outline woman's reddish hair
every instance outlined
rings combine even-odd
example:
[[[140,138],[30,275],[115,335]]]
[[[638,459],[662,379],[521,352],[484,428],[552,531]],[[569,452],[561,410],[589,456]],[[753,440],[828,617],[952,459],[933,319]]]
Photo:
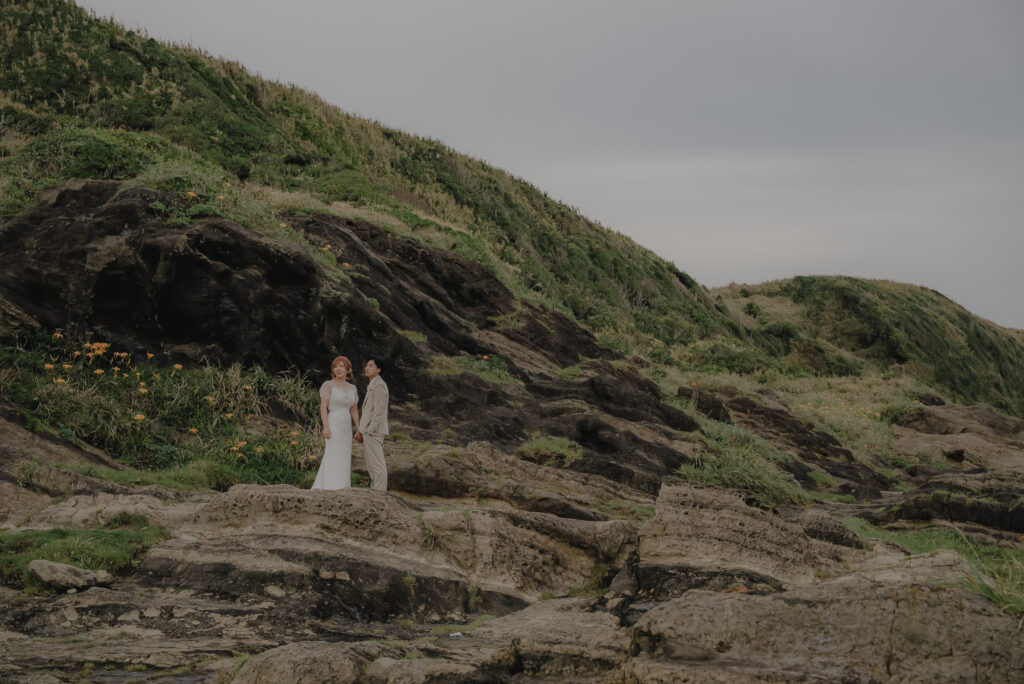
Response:
[[[333,371],[336,365],[343,362],[347,369],[346,380],[353,380],[354,376],[350,360],[344,356],[336,356],[331,364],[330,371],[330,378],[334,377]]]

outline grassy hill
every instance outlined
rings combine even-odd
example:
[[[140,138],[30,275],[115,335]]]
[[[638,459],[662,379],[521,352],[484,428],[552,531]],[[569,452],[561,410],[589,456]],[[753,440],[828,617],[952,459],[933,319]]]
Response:
[[[74,4],[55,0],[3,1],[0,52],[0,219],[19,214],[38,199],[44,189],[72,177],[111,178],[194,196],[192,207],[167,219],[180,224],[208,215],[225,215],[250,227],[302,243],[305,238],[281,227],[279,216],[320,211],[361,218],[487,265],[520,299],[558,309],[592,330],[604,344],[642,362],[646,373],[671,395],[682,382],[780,384],[780,378],[892,378],[897,371],[954,400],[986,402],[1024,416],[1024,348],[1019,331],[1006,331],[976,317],[936,293],[921,288],[845,278],[806,278],[722,291],[714,298],[688,275],[622,235],[589,220],[524,181],[443,145],[346,114],[306,91],[257,78],[240,66],[190,48],[166,45],[92,16]]]
[[[232,212],[214,201],[227,182],[288,194],[259,193],[264,215],[294,209],[374,210],[394,227],[488,265],[522,297],[537,300],[569,314],[597,330],[626,334],[620,345],[628,345],[634,331],[667,343],[684,342],[719,332],[742,334],[711,302],[693,279],[628,239],[585,218],[525,182],[431,140],[419,138],[348,115],[308,93],[252,76],[243,67],[188,49],[169,46],[91,16],[75,5],[54,0],[3,3],[5,31],[0,71],[0,186],[5,187],[0,212],[7,217],[27,207],[44,187],[69,177],[138,178],[164,189],[198,192],[215,211]],[[254,216],[243,213],[237,217],[252,225]]]
[[[856,375],[869,366],[885,369],[896,368],[925,382],[952,400],[965,403],[987,402],[1006,412],[1024,414],[1024,349],[1020,342],[1020,331],[1004,329],[974,315],[934,290],[905,284],[840,277],[801,277],[754,286],[732,286],[719,293],[739,321],[761,335],[761,340],[771,340],[788,361],[827,375]]]

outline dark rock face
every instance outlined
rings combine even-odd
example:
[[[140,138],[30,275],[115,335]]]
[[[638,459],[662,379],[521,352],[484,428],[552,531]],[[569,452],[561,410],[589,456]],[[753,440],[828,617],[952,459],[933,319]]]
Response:
[[[316,263],[304,252],[221,219],[204,219],[188,227],[168,227],[149,206],[152,202],[175,203],[173,197],[147,189],[134,189],[117,196],[120,185],[111,182],[82,181],[59,188],[34,210],[3,227],[0,255],[10,265],[0,277],[2,294],[45,327],[93,330],[116,344],[132,350],[160,350],[172,358],[260,364],[270,370],[317,367],[328,363],[332,350],[347,347],[389,350],[401,344],[360,294],[328,287]]]
[[[0,294],[1,310],[49,329],[59,328],[94,334],[134,354],[150,351],[176,361],[257,364],[272,372],[294,367],[322,379],[332,357],[343,352],[359,367],[368,354],[383,356],[395,414],[405,424],[429,437],[444,429],[457,444],[482,439],[511,448],[537,429],[576,440],[585,448],[581,468],[651,492],[686,457],[670,444],[674,432],[697,430],[694,420],[663,403],[657,387],[632,370],[617,369],[603,360],[618,358],[587,331],[560,314],[517,302],[512,294],[486,267],[363,222],[323,215],[285,219],[316,248],[328,247],[348,266],[334,273],[300,246],[260,234],[223,218],[205,218],[186,226],[167,225],[161,205],[177,212],[188,207],[180,197],[146,188],[125,189],[114,181],[73,181],[49,192],[36,208],[0,227]],[[523,386],[501,386],[468,372],[448,377],[429,372],[432,356],[497,354]],[[543,369],[574,365],[590,357],[580,381],[549,377]],[[629,423],[653,427],[662,436],[642,437]],[[410,332],[425,336],[426,342],[412,342]]]
[[[606,363],[590,365],[596,374],[584,381],[572,384],[546,379],[531,383],[526,388],[535,394],[552,399],[579,399],[587,402],[610,414],[627,420],[660,423],[681,431],[699,431],[699,425],[688,415],[661,402],[660,392],[654,383],[641,377],[634,372],[617,369]]]
[[[936,491],[929,493],[920,493],[909,497],[897,504],[862,515],[875,524],[883,524],[903,520],[945,520],[955,522],[975,523],[998,529],[1019,533],[1024,532],[1024,504],[1018,500],[1006,501],[985,500],[946,491]]]
[[[326,214],[311,217],[290,219],[293,226],[307,235],[318,245],[328,246],[342,255],[342,260],[352,265],[352,277],[361,292],[377,300],[397,328],[417,331],[426,335],[432,348],[449,355],[463,351],[473,354],[486,354],[491,350],[471,334],[473,329],[496,329],[498,317],[513,316],[516,327],[499,331],[512,341],[546,357],[556,365],[569,365],[582,357],[612,359],[617,355],[600,345],[590,333],[560,314],[526,304],[519,312],[513,295],[485,266],[465,260],[450,252],[429,247],[416,240],[387,232],[365,221],[343,220]]]

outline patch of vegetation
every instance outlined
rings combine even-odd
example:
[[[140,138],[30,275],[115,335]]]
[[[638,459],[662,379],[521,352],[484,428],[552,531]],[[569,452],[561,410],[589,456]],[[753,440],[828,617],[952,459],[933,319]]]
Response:
[[[238,482],[279,483],[309,486],[322,448],[322,438],[316,433],[317,395],[296,375],[269,376],[257,368],[170,365],[158,364],[154,358],[138,359],[103,342],[77,341],[58,332],[4,338],[0,350],[0,390],[17,406],[31,428],[95,446],[140,472],[132,474],[93,468],[85,474],[130,484],[159,484],[184,491],[204,488],[225,489]],[[270,402],[292,413],[293,421],[271,420],[267,415]]]
[[[611,514],[618,517],[627,518],[643,522],[654,516],[655,508],[653,505],[647,505],[618,500],[602,502],[597,508],[598,511]]]
[[[582,368],[578,365],[574,365],[563,368],[553,369],[553,373],[555,376],[565,380],[574,381],[582,374]]]
[[[531,439],[517,448],[516,455],[531,462],[553,467],[565,467],[582,458],[582,447],[576,442],[563,437],[554,437],[534,433]]]
[[[439,636],[457,633],[466,634],[496,618],[492,615],[482,615],[467,624],[438,625],[433,628],[431,632],[433,636]]]
[[[0,534],[0,581],[7,585],[34,590],[42,589],[28,574],[26,568],[32,560],[41,559],[68,564],[93,571],[102,569],[117,575],[130,571],[136,558],[147,549],[165,538],[166,534],[161,527],[151,524],[145,516],[138,514],[119,513],[100,529],[82,530],[59,528],[42,531],[32,531]]]
[[[611,579],[611,569],[608,564],[599,562],[593,566],[590,576],[580,586],[571,588],[568,594],[573,597],[590,596],[600,595],[605,592]]]
[[[835,486],[835,482],[832,477],[825,473],[817,471],[812,471],[807,474],[816,484],[821,489],[829,489]]]
[[[420,332],[413,330],[398,330],[399,333],[411,341],[418,344],[427,342],[427,336]]]
[[[931,526],[912,531],[898,531],[879,528],[859,518],[843,518],[844,524],[853,531],[866,538],[898,543],[914,554],[926,554],[945,549],[956,551],[969,564],[970,572],[964,579],[965,584],[987,598],[1008,614],[1024,621],[1024,551],[974,542],[956,530],[948,527]]]
[[[511,375],[504,360],[494,355],[484,355],[476,357],[464,353],[454,357],[437,355],[432,358],[429,370],[431,374],[444,376],[449,375],[459,375],[465,373],[473,374],[490,383],[503,385],[512,384],[522,384],[521,380]]]
[[[737,489],[753,496],[763,505],[772,506],[784,503],[807,504],[813,499],[796,481],[792,475],[781,470],[777,465],[788,460],[787,456],[765,441],[736,426],[701,419],[701,426],[709,441],[709,451],[701,455],[694,463],[681,465],[677,470],[677,474],[685,479],[701,482],[724,488]]]

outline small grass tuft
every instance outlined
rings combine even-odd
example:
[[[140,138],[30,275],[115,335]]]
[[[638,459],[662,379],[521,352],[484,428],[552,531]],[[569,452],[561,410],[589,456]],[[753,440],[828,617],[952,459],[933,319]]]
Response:
[[[576,442],[563,437],[554,437],[534,433],[529,441],[521,445],[516,451],[516,455],[526,460],[536,463],[553,467],[565,467],[582,458],[582,447]]]

